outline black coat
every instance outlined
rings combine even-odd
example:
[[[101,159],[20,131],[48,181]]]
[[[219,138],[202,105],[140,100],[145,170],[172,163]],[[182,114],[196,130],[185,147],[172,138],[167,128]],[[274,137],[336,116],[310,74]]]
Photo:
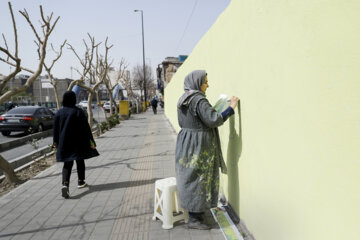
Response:
[[[91,149],[91,140],[96,147],[95,141],[94,141],[90,127],[88,123],[84,112],[80,108],[74,107],[64,107],[56,113],[54,121],[54,128],[53,143],[57,146],[56,159],[57,162],[63,162],[91,158],[99,155],[96,149]]]
[[[154,98],[151,102],[152,107],[157,108],[158,101],[155,99]]]

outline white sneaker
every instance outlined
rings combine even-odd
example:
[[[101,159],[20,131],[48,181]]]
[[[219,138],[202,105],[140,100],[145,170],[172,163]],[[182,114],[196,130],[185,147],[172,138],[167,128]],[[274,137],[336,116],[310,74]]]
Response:
[[[83,188],[87,186],[87,183],[84,181],[78,181],[78,189]]]

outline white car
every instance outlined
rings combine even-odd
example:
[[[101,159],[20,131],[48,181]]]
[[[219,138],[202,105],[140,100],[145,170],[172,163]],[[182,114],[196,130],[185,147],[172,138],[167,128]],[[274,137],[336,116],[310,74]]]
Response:
[[[88,104],[88,102],[86,101],[80,101],[78,105],[83,108],[87,108]]]
[[[105,102],[103,106],[106,112],[110,112],[110,101],[106,101],[108,102]],[[113,108],[112,108],[114,112],[115,110],[115,103],[113,103]]]
[[[88,101],[84,100],[85,101],[80,101],[78,105],[83,108],[87,109],[88,103]],[[96,105],[92,103],[91,105],[93,109],[95,106]]]

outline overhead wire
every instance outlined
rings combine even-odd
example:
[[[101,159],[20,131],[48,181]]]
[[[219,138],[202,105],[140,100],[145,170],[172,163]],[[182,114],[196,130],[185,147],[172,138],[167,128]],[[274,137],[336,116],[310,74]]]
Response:
[[[187,23],[184,30],[182,35],[177,46],[176,51],[176,52],[178,51],[184,37],[189,25],[194,12],[195,12],[196,7],[198,2],[198,0],[196,0],[194,4],[190,15],[187,21]]]

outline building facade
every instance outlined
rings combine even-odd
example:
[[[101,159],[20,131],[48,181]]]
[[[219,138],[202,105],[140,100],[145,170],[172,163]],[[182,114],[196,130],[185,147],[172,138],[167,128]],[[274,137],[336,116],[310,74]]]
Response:
[[[48,78],[41,76],[36,79],[30,87],[25,91],[12,97],[9,101],[11,101],[20,105],[27,105],[40,104],[51,105],[55,106],[56,100],[54,89],[50,82]],[[30,75],[18,74],[16,77],[8,82],[5,88],[12,88],[19,87],[25,84]],[[57,88],[60,99],[62,102],[62,97],[64,93],[67,89],[69,85],[72,80],[70,79],[56,79],[57,84]]]

